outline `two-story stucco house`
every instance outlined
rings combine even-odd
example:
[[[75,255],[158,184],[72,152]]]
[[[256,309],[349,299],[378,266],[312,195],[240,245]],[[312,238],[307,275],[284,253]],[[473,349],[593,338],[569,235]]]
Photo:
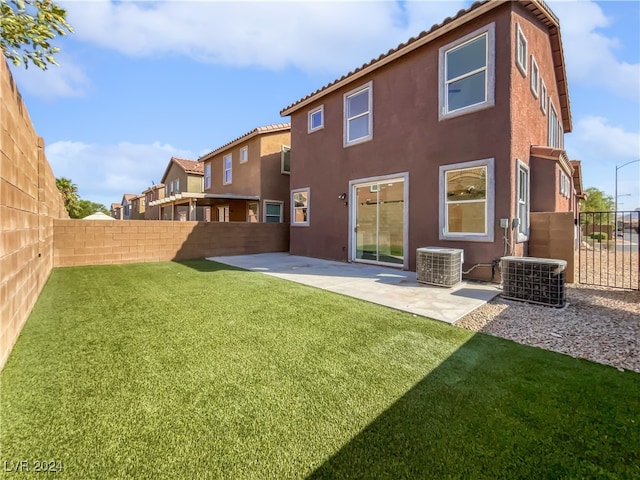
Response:
[[[161,220],[160,211],[160,207],[157,201],[164,198],[164,184],[160,183],[161,184],[155,184],[142,192],[145,197],[145,203],[146,205],[144,213],[144,220]]]
[[[145,194],[141,194],[134,197],[131,201],[131,209],[130,220],[144,220],[145,216],[146,206]]]
[[[158,218],[162,220],[189,221],[205,221],[205,208],[198,205],[198,200],[202,195],[203,167],[196,161],[172,157],[167,166],[161,180],[164,189],[162,195],[157,194],[158,198],[149,202],[148,206],[157,207]],[[157,192],[158,187],[151,187]]]
[[[122,198],[121,202],[120,219],[127,220],[132,219],[132,213],[133,211],[132,204],[134,200],[137,196],[136,194],[125,193]]]
[[[224,222],[232,221],[247,222],[289,222],[289,212],[290,124],[277,124],[257,128],[199,158],[204,171],[204,198],[198,203],[210,207],[210,220]]]
[[[566,74],[558,20],[543,1],[525,0],[511,2],[481,1],[283,109],[281,116],[291,116],[291,254],[338,260],[374,263],[415,269],[417,247],[434,246],[464,249],[464,270],[478,264],[489,264],[505,254],[526,255],[531,211],[575,208],[574,168],[563,149],[563,135],[572,129]],[[474,270],[476,278],[488,277],[488,266]],[[558,200],[566,196],[566,206]]]

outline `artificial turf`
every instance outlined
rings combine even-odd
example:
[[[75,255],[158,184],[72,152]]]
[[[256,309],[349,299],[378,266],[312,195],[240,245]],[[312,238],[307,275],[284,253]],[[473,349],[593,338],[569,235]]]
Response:
[[[272,478],[640,478],[640,375],[487,336],[324,291],[206,261],[54,269],[0,377],[0,474],[9,478],[44,478],[33,470],[36,461],[60,461],[63,471],[45,478],[111,479]],[[22,460],[31,471],[12,472]]]

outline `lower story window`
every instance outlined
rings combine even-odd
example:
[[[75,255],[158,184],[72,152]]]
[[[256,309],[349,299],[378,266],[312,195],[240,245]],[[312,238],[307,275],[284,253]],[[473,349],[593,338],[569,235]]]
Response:
[[[529,168],[523,163],[518,160],[517,179],[517,216],[518,220],[517,239],[518,242],[528,241],[529,225],[530,203],[530,197],[529,190],[530,186],[529,173]]]
[[[439,217],[440,239],[475,241],[493,241],[494,235],[494,159],[489,159],[440,166],[440,213]]]
[[[264,201],[264,222],[269,223],[281,223],[283,220],[282,214],[283,208],[283,202],[273,201]]]
[[[247,205],[247,222],[252,223],[257,223],[258,221],[258,202],[248,202]]]
[[[291,225],[308,226],[309,224],[309,202],[310,192],[309,188],[304,188],[302,189],[297,189],[292,191],[292,195],[291,204],[292,204],[291,221]]]

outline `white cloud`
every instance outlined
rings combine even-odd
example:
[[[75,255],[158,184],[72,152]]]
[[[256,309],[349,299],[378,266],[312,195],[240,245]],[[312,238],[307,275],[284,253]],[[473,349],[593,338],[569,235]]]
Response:
[[[617,58],[616,51],[620,46],[619,39],[605,36],[599,29],[615,26],[614,20],[606,16],[599,5],[592,1],[550,1],[549,4],[560,20],[566,67],[568,72],[569,88],[573,86],[574,82],[599,87],[604,87],[616,96],[637,101],[640,99],[640,63],[631,64]]]
[[[104,204],[108,207],[111,203],[120,201],[124,193],[140,193],[150,186],[152,182],[159,183],[169,161],[172,156],[196,159],[192,152],[157,142],[150,144],[139,144],[124,142],[113,145],[88,144],[74,141],[59,141],[46,146],[46,154],[56,177],[63,176],[69,178],[78,186],[80,196],[85,199]]]
[[[627,131],[618,126],[610,125],[608,120],[602,117],[594,116],[586,116],[578,120],[570,137],[570,141],[581,151],[588,152],[591,157],[599,158],[603,161],[619,163],[623,161],[629,161],[638,158],[640,151],[640,133]]]
[[[184,55],[200,61],[241,67],[251,65],[275,70],[291,65],[306,71],[346,72],[439,22],[469,2],[408,2],[404,3],[372,1],[366,2],[344,1],[340,2],[164,2],[154,3],[106,2],[65,3],[70,23],[76,26],[76,38],[131,56]]]
[[[22,66],[18,67],[12,67],[12,73],[21,89],[35,97],[48,101],[61,97],[81,97],[86,94],[90,86],[90,81],[81,68],[75,64],[71,57],[62,53],[56,54],[56,60],[60,66],[51,65],[44,71],[32,65],[30,68],[26,69]]]

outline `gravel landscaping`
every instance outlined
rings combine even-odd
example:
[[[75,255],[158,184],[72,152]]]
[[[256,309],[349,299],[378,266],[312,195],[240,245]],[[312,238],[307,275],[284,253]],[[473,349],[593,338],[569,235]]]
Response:
[[[567,307],[560,309],[508,300],[498,297],[459,320],[455,325],[471,330],[486,333],[526,344],[625,369],[640,372],[640,291],[633,291],[577,284],[567,285]]]

